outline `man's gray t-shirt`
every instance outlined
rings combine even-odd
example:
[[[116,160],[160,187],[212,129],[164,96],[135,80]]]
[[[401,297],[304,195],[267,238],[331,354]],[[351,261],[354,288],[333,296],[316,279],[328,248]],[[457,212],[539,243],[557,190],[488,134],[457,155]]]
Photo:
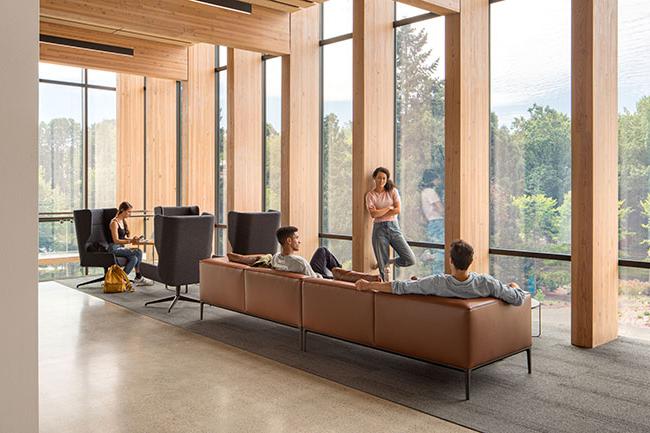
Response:
[[[514,288],[504,284],[492,276],[483,274],[469,273],[469,278],[464,281],[460,281],[448,274],[438,274],[417,280],[395,281],[392,284],[392,292],[399,295],[406,294],[416,294],[463,298],[492,297],[500,299],[510,304],[517,305],[521,305],[525,298],[527,292],[519,288]]]
[[[278,253],[273,256],[271,263],[273,269],[301,274],[316,278],[322,278],[322,276],[314,271],[306,259],[298,255],[283,255],[282,253]]]

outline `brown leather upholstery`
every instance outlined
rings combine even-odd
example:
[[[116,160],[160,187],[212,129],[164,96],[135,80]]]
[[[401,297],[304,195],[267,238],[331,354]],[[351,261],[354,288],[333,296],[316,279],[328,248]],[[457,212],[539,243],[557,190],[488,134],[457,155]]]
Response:
[[[374,293],[356,291],[354,284],[346,282],[308,278],[303,281],[303,297],[302,301],[303,317],[303,327],[308,330],[367,345],[374,345]]]
[[[470,369],[487,362],[531,346],[532,340],[530,333],[530,297],[523,306],[515,307],[493,298],[462,299],[415,295],[397,295],[378,293],[375,297],[375,345],[381,348],[414,357],[463,369]]]
[[[303,275],[285,272],[281,272],[263,268],[248,268],[244,271],[245,287],[246,312],[250,314],[293,326],[300,327],[302,323],[301,304],[301,282],[307,276]]]
[[[212,305],[219,306],[243,312],[245,311],[244,269],[248,268],[248,266],[231,262],[230,263],[226,257],[213,259],[205,259],[200,262],[200,301]]]

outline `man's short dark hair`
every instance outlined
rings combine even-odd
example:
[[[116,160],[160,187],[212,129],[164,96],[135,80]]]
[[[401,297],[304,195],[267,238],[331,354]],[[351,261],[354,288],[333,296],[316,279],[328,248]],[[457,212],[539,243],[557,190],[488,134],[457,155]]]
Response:
[[[298,230],[299,229],[293,226],[284,226],[286,227],[280,227],[276,232],[276,236],[278,241],[282,246],[286,240],[295,234]]]
[[[460,239],[452,242],[450,246],[450,254],[451,260],[455,268],[459,270],[467,270],[471,264],[473,260],[473,255],[474,251],[472,246],[466,242]]]

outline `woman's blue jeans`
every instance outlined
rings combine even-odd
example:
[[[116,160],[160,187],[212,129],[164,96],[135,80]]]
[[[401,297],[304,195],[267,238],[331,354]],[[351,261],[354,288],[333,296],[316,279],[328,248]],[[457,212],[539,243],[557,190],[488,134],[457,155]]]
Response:
[[[395,261],[395,265],[401,267],[408,267],[415,264],[415,256],[403,235],[397,222],[392,221],[374,223],[372,234],[372,245],[382,279],[385,281],[386,277],[384,274],[384,270],[389,260],[389,246],[393,248],[397,255]]]
[[[121,245],[117,244],[111,244],[109,248],[109,252],[113,253],[114,255],[119,257],[123,257],[127,259],[127,263],[124,268],[124,272],[128,275],[132,270],[142,262],[142,251],[139,249],[135,249],[127,248]]]

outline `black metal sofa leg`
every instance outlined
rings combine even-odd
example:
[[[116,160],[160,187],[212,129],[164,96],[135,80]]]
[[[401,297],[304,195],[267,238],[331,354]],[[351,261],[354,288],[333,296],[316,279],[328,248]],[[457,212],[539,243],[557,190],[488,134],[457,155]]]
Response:
[[[532,357],[531,348],[529,348],[526,350],[527,356],[527,362],[528,370],[528,374],[531,374],[532,372]]]
[[[470,400],[470,395],[471,375],[471,370],[469,369],[465,371],[465,399],[466,401]]]

